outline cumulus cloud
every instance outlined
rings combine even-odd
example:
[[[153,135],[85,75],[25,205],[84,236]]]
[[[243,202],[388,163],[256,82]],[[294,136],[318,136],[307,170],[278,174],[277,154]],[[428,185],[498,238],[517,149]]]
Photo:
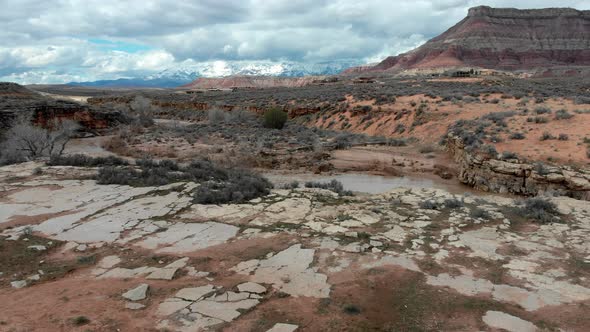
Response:
[[[0,79],[27,82],[38,79],[48,82],[64,82],[71,78],[78,80],[108,79],[154,73],[184,62],[280,60],[310,62],[352,59],[374,62],[413,48],[446,30],[465,16],[469,7],[479,5],[503,7],[534,8],[549,6],[571,7],[590,10],[590,3],[586,0],[539,1],[489,0],[370,0],[366,1],[348,0],[210,0],[187,1],[167,0],[60,0],[52,1],[30,0],[0,0]],[[112,41],[118,48],[96,43],[92,40]],[[128,47],[124,45],[146,45],[142,48]]]

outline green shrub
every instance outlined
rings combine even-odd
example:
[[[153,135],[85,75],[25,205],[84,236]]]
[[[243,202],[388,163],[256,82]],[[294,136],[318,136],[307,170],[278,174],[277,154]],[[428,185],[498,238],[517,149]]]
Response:
[[[285,112],[277,108],[274,108],[267,111],[264,115],[264,125],[266,128],[279,129],[283,128],[288,118],[288,114]]]
[[[91,322],[90,319],[84,316],[78,316],[72,319],[72,323],[76,326],[81,326],[89,324]]]
[[[503,160],[518,159],[518,155],[516,153],[508,151],[504,151],[501,155],[501,159]]]
[[[557,207],[554,203],[542,198],[536,197],[532,198],[528,198],[523,202],[523,206],[518,209],[519,214],[524,217],[535,221],[543,223],[548,223],[560,220],[559,219],[559,213]]]
[[[477,207],[474,208],[470,210],[470,217],[474,219],[490,219],[491,216],[490,215],[487,211]]]
[[[361,308],[356,305],[352,304],[347,304],[343,306],[343,311],[347,314],[352,315],[356,315],[361,313]]]
[[[267,179],[256,173],[245,170],[224,168],[213,163],[208,160],[195,160],[186,166],[182,166],[173,161],[168,160],[156,161],[147,159],[135,161],[140,170],[129,167],[122,167],[108,166],[99,168],[97,183],[102,184],[116,184],[142,187],[147,186],[160,186],[177,182],[193,182],[201,184],[194,192],[195,202],[202,204],[216,204],[233,202],[240,203],[269,194],[272,185]]]
[[[563,120],[572,118],[574,115],[569,113],[567,110],[563,109],[562,110],[558,110],[555,114],[555,119],[558,120]]]
[[[52,155],[46,165],[53,166],[68,166],[87,167],[110,166],[124,165],[128,165],[127,161],[121,158],[115,156],[101,157],[91,157],[86,155],[80,154],[75,154],[66,156]]]
[[[434,201],[430,200],[426,200],[419,203],[419,207],[422,209],[433,210],[438,210],[439,208],[438,204]]]
[[[541,141],[550,140],[556,139],[556,137],[552,135],[548,132],[544,132],[540,138]]]
[[[552,110],[550,108],[546,107],[538,107],[535,109],[535,113],[540,115],[543,114],[551,114],[552,112]]]
[[[329,190],[339,194],[341,196],[352,196],[353,194],[352,192],[348,190],[344,190],[344,188],[341,182],[334,179],[329,182],[314,182],[310,181],[305,183],[305,187],[308,188],[317,188]]]
[[[459,208],[464,206],[464,202],[455,198],[451,198],[453,199],[446,199],[444,202],[445,207],[450,209],[454,209]]]

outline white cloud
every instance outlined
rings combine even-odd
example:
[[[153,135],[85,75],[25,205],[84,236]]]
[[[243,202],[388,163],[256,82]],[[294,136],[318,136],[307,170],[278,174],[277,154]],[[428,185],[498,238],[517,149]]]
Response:
[[[54,77],[57,83],[72,77],[78,80],[107,79],[157,72],[186,61],[198,62],[219,60],[232,61],[276,60],[281,59],[307,62],[354,58],[373,62],[410,49],[447,29],[464,17],[469,7],[479,5],[522,8],[568,6],[580,9],[590,9],[590,2],[586,0],[543,1],[535,0],[366,0],[204,0],[188,1],[166,0],[54,0],[0,0],[0,80],[30,80],[37,77],[47,83]],[[94,39],[109,40],[150,46],[147,50],[113,49],[88,42]]]

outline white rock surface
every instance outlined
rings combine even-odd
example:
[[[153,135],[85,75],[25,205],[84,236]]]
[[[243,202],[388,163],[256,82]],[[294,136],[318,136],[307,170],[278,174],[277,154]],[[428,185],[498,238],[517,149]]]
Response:
[[[258,294],[261,294],[266,292],[266,288],[263,286],[259,284],[251,282],[247,282],[237,286],[238,290],[241,292],[246,292]]]
[[[497,311],[487,311],[485,315],[482,318],[485,323],[492,328],[501,329],[511,332],[535,332],[539,329],[533,324],[527,321],[523,320],[519,318],[505,313]]]
[[[131,301],[139,301],[144,299],[147,297],[147,293],[149,288],[149,284],[141,284],[136,287],[125,292],[122,296],[127,299]]]
[[[281,323],[277,323],[270,329],[266,331],[269,332],[293,332],[297,330],[298,328],[298,326],[297,325]]]

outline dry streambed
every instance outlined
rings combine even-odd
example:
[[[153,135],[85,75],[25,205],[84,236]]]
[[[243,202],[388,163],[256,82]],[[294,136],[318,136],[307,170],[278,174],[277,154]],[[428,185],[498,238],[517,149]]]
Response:
[[[0,325],[5,330],[129,330],[133,329],[183,331],[218,330],[295,331],[384,329],[389,330],[491,330],[526,331],[562,329],[582,330],[589,325],[590,277],[590,209],[586,202],[563,197],[551,198],[561,212],[561,223],[535,224],[514,212],[515,199],[498,196],[459,196],[440,189],[398,188],[382,194],[346,197],[321,189],[274,190],[271,195],[242,204],[216,205],[193,204],[190,193],[196,184],[180,183],[159,187],[98,186],[93,180],[71,180],[73,174],[89,171],[71,167],[50,167],[32,163],[0,168],[0,220],[2,253],[0,259]],[[17,263],[9,258],[17,254],[24,258]]]

